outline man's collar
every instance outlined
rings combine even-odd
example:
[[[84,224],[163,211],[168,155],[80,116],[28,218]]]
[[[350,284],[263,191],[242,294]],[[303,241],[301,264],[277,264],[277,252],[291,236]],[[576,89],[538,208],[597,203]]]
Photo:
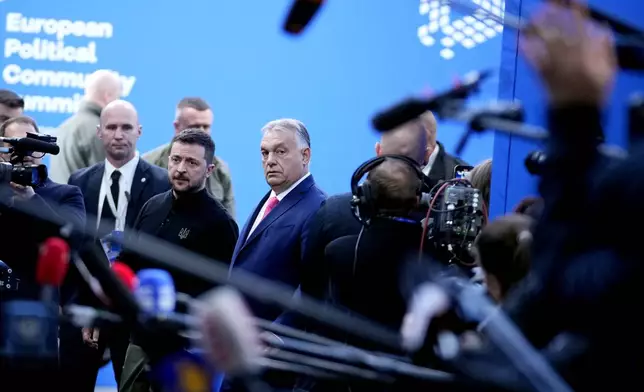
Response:
[[[194,207],[198,209],[202,207],[197,203],[200,201],[210,197],[206,188],[206,186],[200,190],[196,192],[188,193],[181,193],[179,197],[176,196],[174,191],[172,189],[171,193],[173,204],[173,208],[177,208]]]
[[[93,113],[97,115],[98,116],[100,116],[102,109],[99,105],[93,102],[86,100],[85,100],[80,103],[79,110],[77,111],[84,111]]]
[[[284,191],[279,194],[277,194],[273,191],[271,191],[271,193],[270,197],[276,197],[280,202],[294,189],[307,178],[312,174],[308,172]]]
[[[432,153],[431,153],[427,163],[423,168],[423,170],[422,170],[425,175],[429,175],[430,171],[431,171],[432,167],[436,160],[441,148],[439,143],[437,142]]]
[[[140,158],[139,154],[137,152],[134,157],[124,165],[120,168],[116,168],[105,158],[105,177],[110,178],[112,174],[115,170],[119,170],[121,173],[121,175],[124,175],[129,178],[133,176],[136,169],[138,165]]]

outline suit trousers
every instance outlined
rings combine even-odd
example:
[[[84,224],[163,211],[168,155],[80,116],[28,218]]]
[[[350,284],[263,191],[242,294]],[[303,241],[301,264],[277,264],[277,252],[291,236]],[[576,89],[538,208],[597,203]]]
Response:
[[[128,330],[119,327],[100,330],[98,349],[89,347],[82,339],[82,329],[67,325],[61,325],[60,332],[60,342],[59,357],[61,373],[63,377],[62,382],[65,390],[71,392],[94,392],[98,372],[105,363],[103,357],[105,350],[109,348],[116,381],[119,385],[130,335]]]

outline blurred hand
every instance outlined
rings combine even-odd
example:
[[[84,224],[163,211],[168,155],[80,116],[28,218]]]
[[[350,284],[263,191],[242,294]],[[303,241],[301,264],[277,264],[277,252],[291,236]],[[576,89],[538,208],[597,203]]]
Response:
[[[96,349],[98,349],[99,328],[82,328],[82,334],[83,342],[90,347]]]
[[[425,340],[428,328],[432,320],[445,314],[451,309],[451,303],[450,299],[443,289],[437,285],[432,283],[425,283],[417,288],[414,294],[407,312],[403,319],[400,331],[403,348],[410,352],[414,352],[421,348]]]
[[[601,106],[610,92],[617,68],[617,64],[612,34],[609,30],[590,22],[585,6],[574,0],[550,0],[537,14],[528,26],[522,32],[520,47],[529,64],[538,72],[548,91],[551,104],[557,105],[575,103],[583,103]]]
[[[30,186],[25,186],[10,182],[11,187],[14,192],[15,197],[25,200],[29,199],[35,195],[35,193],[34,189]]]

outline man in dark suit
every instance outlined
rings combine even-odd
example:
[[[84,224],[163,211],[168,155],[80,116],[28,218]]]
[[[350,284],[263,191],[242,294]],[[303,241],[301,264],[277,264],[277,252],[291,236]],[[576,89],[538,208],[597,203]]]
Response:
[[[327,245],[337,238],[349,235],[357,235],[360,231],[361,225],[353,215],[350,204],[353,195],[349,192],[330,197],[314,216],[308,229],[309,234],[304,247],[303,268],[303,275],[301,285],[301,291],[319,299],[324,299],[328,284],[326,277],[330,274],[325,270],[324,251]],[[376,155],[395,154],[408,156],[420,164],[424,163],[426,140],[427,135],[420,121],[416,120],[407,123],[398,128],[383,134],[380,142],[376,143]],[[286,322],[294,326],[305,320],[298,317],[292,317]]]
[[[29,186],[12,183],[5,185],[0,189],[3,204],[0,210],[0,224],[3,228],[3,243],[10,245],[0,247],[0,259],[13,269],[13,276],[21,279],[16,291],[6,290],[1,293],[0,298],[2,302],[17,299],[40,300],[41,287],[35,280],[36,262],[38,258],[38,244],[48,237],[59,233],[58,227],[23,215],[10,208],[6,209],[5,203],[14,206],[21,204],[46,220],[65,221],[76,227],[85,226],[85,210],[81,192],[77,187],[64,184],[59,184],[47,179],[43,182]],[[50,364],[38,363],[44,368],[32,373],[27,380],[14,371],[8,370],[5,366],[21,366],[13,362],[0,365],[0,377],[6,385],[19,385],[26,390],[41,390],[45,384],[47,388],[55,388],[57,379],[51,377],[51,373],[44,370],[50,367],[57,368],[57,360]],[[0,137],[17,138],[26,137],[28,133],[39,133],[38,126],[30,117],[17,116],[4,121],[0,126]],[[23,159],[24,164],[41,165],[40,158],[28,156]],[[8,154],[1,154],[4,160],[10,161]],[[11,376],[20,377],[15,383]]]
[[[306,251],[304,247],[308,237],[307,224],[326,198],[324,192],[317,187],[308,169],[311,156],[310,139],[308,131],[301,121],[290,119],[281,119],[267,123],[263,129],[263,136],[260,147],[264,172],[267,182],[271,189],[262,199],[244,226],[236,245],[231,264],[231,275],[239,269],[251,272],[265,278],[291,286],[295,289],[300,283],[300,275],[303,268],[301,264],[302,256]],[[265,307],[251,301],[251,308],[259,318],[274,319],[281,313],[277,310]]]
[[[437,122],[432,112],[428,111],[420,116],[420,120],[427,134],[427,141],[424,162],[423,172],[429,179],[431,183],[435,184],[442,180],[446,180],[454,178],[454,169],[458,166],[470,166],[459,158],[451,155],[446,152],[445,148],[441,143],[437,141]]]
[[[102,110],[97,133],[98,139],[102,142],[106,157],[104,161],[73,173],[68,184],[77,185],[83,192],[86,210],[89,215],[96,216],[101,223],[97,233],[101,237],[113,230],[122,231],[127,228],[132,227],[140,210],[151,197],[170,189],[167,171],[152,165],[139,158],[136,152],[136,144],[141,134],[141,128],[136,110],[131,103],[117,99],[106,105]],[[93,391],[97,373],[102,363],[103,352],[109,345],[116,381],[119,382],[129,340],[129,331],[116,328],[99,331],[87,328],[81,331],[76,328],[69,327],[61,332],[61,365],[66,368],[78,369],[78,375],[70,382],[83,391]]]

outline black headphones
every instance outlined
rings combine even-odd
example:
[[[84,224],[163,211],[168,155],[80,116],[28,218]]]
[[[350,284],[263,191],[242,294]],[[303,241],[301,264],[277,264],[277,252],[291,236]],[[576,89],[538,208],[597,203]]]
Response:
[[[377,195],[375,196],[368,179],[359,184],[362,177],[374,169],[388,159],[394,159],[403,162],[413,169],[419,179],[416,191],[419,198],[422,194],[425,176],[417,162],[410,158],[403,155],[392,154],[390,155],[384,155],[370,159],[359,166],[354,172],[351,179],[351,190],[352,194],[351,209],[355,217],[365,226],[369,226],[372,218],[376,215],[375,202]]]

